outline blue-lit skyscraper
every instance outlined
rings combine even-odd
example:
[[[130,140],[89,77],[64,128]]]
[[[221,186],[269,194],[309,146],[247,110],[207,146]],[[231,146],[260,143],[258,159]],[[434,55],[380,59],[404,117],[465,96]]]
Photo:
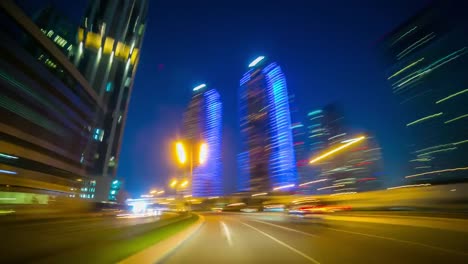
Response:
[[[287,87],[285,78],[278,63],[264,61],[264,57],[259,57],[249,65],[250,69],[243,77],[240,82],[240,126],[243,145],[239,159],[240,172],[249,172],[240,175],[248,178],[248,190],[253,191],[269,191],[273,188],[291,184],[297,184],[297,176],[293,145],[293,139],[291,131],[291,122]]]
[[[184,139],[192,145],[192,151],[199,150],[195,146],[203,142],[207,144],[207,158],[202,164],[198,164],[198,153],[194,153],[194,167],[189,193],[196,197],[201,197],[222,195],[223,191],[222,182],[221,144],[222,132],[222,104],[220,100],[220,96],[216,90],[208,88],[204,85],[195,87],[193,96],[184,117]]]

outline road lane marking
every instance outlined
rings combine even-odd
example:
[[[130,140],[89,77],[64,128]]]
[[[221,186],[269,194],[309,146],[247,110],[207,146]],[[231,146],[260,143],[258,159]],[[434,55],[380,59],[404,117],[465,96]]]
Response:
[[[300,251],[291,246],[264,232],[258,229],[257,228],[243,222],[240,222],[244,225],[251,228],[276,242],[281,245],[300,255],[305,258],[311,262],[316,264],[320,264],[321,263],[311,257]]]
[[[424,247],[441,251],[448,253],[452,253],[464,255],[468,255],[468,253],[463,252],[455,250],[448,249],[430,245],[412,241],[396,239],[396,238],[387,237],[369,234],[352,231],[350,231],[338,229],[327,227],[325,227],[325,228],[336,231],[341,232],[358,235],[381,239],[386,240],[414,245]]]
[[[229,246],[232,246],[232,242],[231,235],[230,231],[226,224],[222,221],[220,221],[220,223],[224,231],[224,232],[226,235]]]
[[[252,221],[265,224],[279,228],[290,231],[298,233],[309,236],[318,238],[319,236],[317,235],[305,232],[290,228],[279,225],[273,224],[271,223],[258,220],[250,220]]]

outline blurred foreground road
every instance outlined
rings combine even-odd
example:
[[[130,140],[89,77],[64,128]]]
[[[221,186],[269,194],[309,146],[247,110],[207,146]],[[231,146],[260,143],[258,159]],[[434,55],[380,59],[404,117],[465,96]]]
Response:
[[[368,214],[334,215],[326,219],[301,219],[278,213],[205,213],[206,222],[203,227],[162,262],[168,264],[181,263],[348,263],[466,263],[468,256],[468,221],[464,219],[436,217],[438,218],[387,214]]]

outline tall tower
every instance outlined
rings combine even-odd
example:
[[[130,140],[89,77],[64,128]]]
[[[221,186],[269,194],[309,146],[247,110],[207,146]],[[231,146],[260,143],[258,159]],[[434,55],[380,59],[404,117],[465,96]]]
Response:
[[[203,142],[207,145],[207,158],[202,164],[198,164],[197,152],[192,155],[194,166],[191,182],[191,193],[194,197],[202,197],[222,195],[223,191],[222,180],[221,148],[222,128],[222,105],[218,92],[214,89],[208,89],[205,84],[197,86],[193,90],[193,95],[184,117],[183,139],[191,144],[192,152],[196,149],[193,145]]]
[[[94,156],[99,165],[93,173],[94,175],[114,178],[117,170],[121,142],[131,93],[138,62],[146,24],[146,16],[148,8],[148,0],[96,0],[90,1],[77,34],[78,42],[73,60],[75,64],[85,77],[106,107],[105,113],[98,121],[98,126],[91,128],[95,140],[99,142],[99,147]]]
[[[249,65],[250,69],[240,81],[240,127],[244,145],[240,157],[247,162],[240,164],[240,171],[246,171],[244,167],[248,164],[249,186],[250,191],[270,191],[274,188],[297,183],[297,176],[291,129],[291,122],[286,81],[279,65],[273,62],[267,63],[263,56],[256,59]]]

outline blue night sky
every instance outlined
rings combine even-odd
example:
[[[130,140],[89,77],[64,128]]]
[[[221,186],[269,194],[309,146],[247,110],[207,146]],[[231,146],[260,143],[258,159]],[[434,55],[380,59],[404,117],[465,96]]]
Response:
[[[396,184],[401,177],[406,156],[404,132],[397,103],[385,81],[385,73],[379,60],[376,42],[427,4],[430,0],[363,1],[305,1],[292,0],[284,1],[182,1],[154,1],[150,2],[147,29],[130,104],[120,159],[118,175],[126,180],[126,189],[133,195],[138,195],[154,187],[163,187],[171,173],[171,163],[170,144],[180,131],[183,112],[190,99],[192,86],[203,82],[218,89],[223,103],[223,157],[225,190],[229,192],[234,190],[236,179],[236,156],[239,137],[237,105],[237,93],[239,82],[250,61],[259,55],[264,55],[280,64],[286,76],[289,92],[296,94],[299,109],[303,112],[321,107],[328,103],[337,102],[342,104],[348,124],[356,131],[364,130],[373,133],[383,148],[385,172],[384,178],[388,184]],[[73,1],[52,1],[72,17],[79,19],[87,2]]]

